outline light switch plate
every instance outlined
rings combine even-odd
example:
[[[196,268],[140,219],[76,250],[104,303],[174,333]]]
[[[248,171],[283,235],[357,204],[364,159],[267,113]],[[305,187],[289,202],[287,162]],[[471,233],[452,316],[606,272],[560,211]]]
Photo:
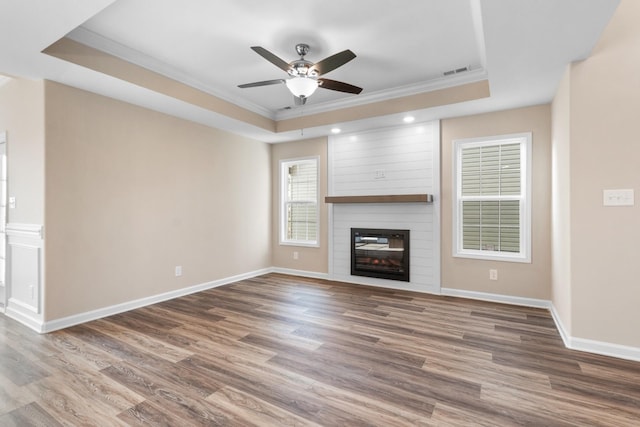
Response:
[[[14,197],[9,197],[8,200],[9,204],[9,208],[11,209],[15,209],[16,207],[16,198]]]
[[[603,206],[634,206],[634,189],[615,189],[613,190],[603,190]]]

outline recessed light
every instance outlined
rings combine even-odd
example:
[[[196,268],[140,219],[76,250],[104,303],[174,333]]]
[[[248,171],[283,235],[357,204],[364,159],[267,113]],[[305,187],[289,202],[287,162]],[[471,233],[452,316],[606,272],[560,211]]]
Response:
[[[341,129],[339,128],[332,128],[331,131],[333,134],[337,134],[341,132]]]
[[[415,117],[411,116],[407,116],[403,118],[403,121],[406,123],[411,123],[415,121]]]

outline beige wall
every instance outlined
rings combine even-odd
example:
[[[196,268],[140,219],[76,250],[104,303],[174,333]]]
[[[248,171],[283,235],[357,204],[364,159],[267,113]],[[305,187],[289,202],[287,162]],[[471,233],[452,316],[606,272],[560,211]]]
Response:
[[[8,170],[8,195],[16,198],[16,208],[8,210],[8,223],[44,224],[44,85],[42,81],[34,81],[23,79],[12,79],[0,87],[0,132],[7,131],[7,143],[9,163]]]
[[[571,335],[572,328],[571,307],[572,309],[571,280],[571,185],[570,144],[571,140],[570,123],[570,114],[571,110],[570,93],[571,88],[570,77],[570,67],[567,67],[552,104],[552,213],[552,223],[551,227],[552,241],[551,255],[552,295],[551,300],[567,334]]]
[[[138,85],[169,96],[256,126],[269,131],[282,132],[366,118],[422,109],[488,97],[490,93],[488,80],[479,81],[433,91],[415,94],[365,105],[341,109],[337,111],[314,114],[307,114],[279,121],[275,121],[167,77],[121,59],[110,54],[82,44],[68,38],[62,38],[44,50],[44,53]]]
[[[295,270],[323,273],[328,271],[327,206],[322,202],[320,248],[281,246],[278,242],[278,191],[278,162],[282,159],[319,155],[321,159],[321,198],[327,194],[327,138],[268,145],[58,84],[16,79],[0,87],[0,131],[8,131],[9,194],[17,198],[17,208],[9,212],[9,222],[45,224],[45,317],[47,321],[273,266]],[[640,97],[640,57],[634,54],[640,44],[640,1],[623,0],[590,58],[567,68],[553,104],[443,120],[441,124],[442,240],[442,287],[447,288],[553,300],[565,328],[572,337],[640,347],[640,337],[634,325],[640,324],[639,248],[640,234],[640,201],[632,208],[603,208],[602,189],[640,188],[640,145],[636,134]],[[472,260],[452,257],[452,143],[454,139],[533,131],[533,251],[531,264]],[[489,268],[499,269],[499,281],[488,280]],[[184,276],[174,278],[174,266],[183,266]]]
[[[457,118],[441,120],[441,165],[442,255],[441,267],[442,287],[471,291],[547,300],[551,298],[550,255],[551,244],[550,240],[551,140],[550,105],[538,106]],[[452,148],[454,140],[463,138],[480,137],[532,131],[533,157],[532,195],[533,199],[532,214],[532,263],[502,262],[452,257],[452,164]],[[489,280],[489,269],[498,269],[498,281]]]
[[[572,337],[580,338],[636,347],[640,347],[640,334],[637,327],[640,323],[640,261],[640,148],[638,133],[638,120],[640,109],[640,57],[637,53],[640,45],[640,2],[633,0],[623,0],[590,57],[585,61],[572,65],[570,80],[570,116],[571,248]],[[603,207],[602,189],[621,189],[636,189],[636,202],[634,207]]]
[[[327,194],[327,137],[314,139],[276,144],[271,145],[272,195],[272,232],[273,236],[272,257],[274,267],[311,272],[328,273],[328,205],[324,203],[324,198]],[[280,212],[279,197],[280,180],[279,173],[279,162],[282,160],[299,158],[313,156],[319,156],[320,184],[320,236],[319,247],[307,247],[283,245],[279,244],[279,216]],[[293,253],[298,251],[298,259],[294,260]]]
[[[45,220],[46,286],[45,321],[59,318],[270,267],[271,231],[271,206],[269,145],[54,83],[46,82],[46,215]],[[183,266],[183,277],[174,277],[174,268],[177,264]]]
[[[119,58],[106,52],[96,49],[64,37],[45,49],[43,53],[74,63],[134,84],[208,110],[216,112],[270,131],[275,131],[276,127],[274,121],[257,113],[248,110],[232,103],[163,75]]]

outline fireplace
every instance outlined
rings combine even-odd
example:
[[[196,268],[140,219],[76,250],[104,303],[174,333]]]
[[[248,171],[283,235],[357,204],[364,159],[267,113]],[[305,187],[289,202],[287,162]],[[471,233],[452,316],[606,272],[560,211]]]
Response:
[[[409,282],[409,230],[375,229],[351,228],[351,274],[353,275]]]

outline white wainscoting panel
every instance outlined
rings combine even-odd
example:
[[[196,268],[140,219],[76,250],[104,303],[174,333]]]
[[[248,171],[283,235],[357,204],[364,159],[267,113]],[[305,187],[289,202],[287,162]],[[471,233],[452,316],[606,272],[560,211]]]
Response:
[[[38,331],[42,330],[43,317],[41,295],[42,297],[43,246],[42,225],[36,224],[23,224],[9,223],[6,228],[7,242],[7,280],[6,284],[7,302],[5,310],[6,315],[15,319]]]
[[[35,246],[15,243],[11,243],[10,248],[11,266],[10,270],[11,274],[9,280],[11,284],[11,289],[9,301],[19,305],[33,313],[40,314],[39,301],[40,276],[41,248]]]
[[[401,289],[438,293],[440,288],[439,152],[439,121],[385,129],[358,134],[336,136],[329,139],[329,195],[336,196],[401,195],[406,194],[430,194],[434,196],[434,203],[358,203],[334,204],[330,207],[329,262],[330,276],[335,280]],[[405,282],[350,275],[350,228],[410,229],[410,282]]]

